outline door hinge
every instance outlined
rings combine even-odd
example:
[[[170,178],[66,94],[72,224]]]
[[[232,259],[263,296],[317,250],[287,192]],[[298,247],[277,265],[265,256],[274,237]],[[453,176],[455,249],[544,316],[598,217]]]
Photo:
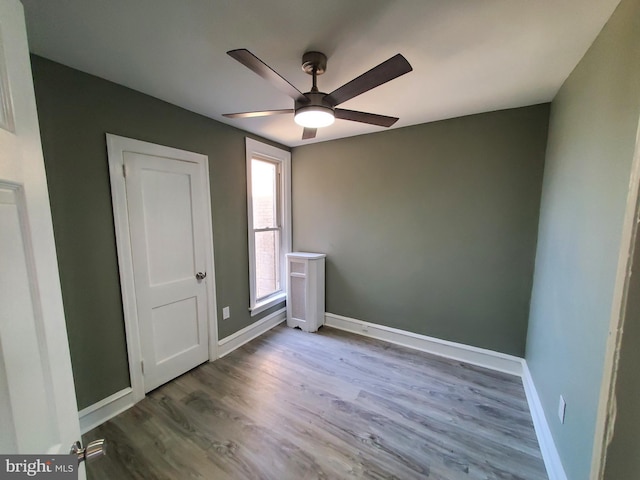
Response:
[[[141,360],[141,367],[142,373],[144,376],[144,362],[145,361]]]
[[[122,165],[122,169],[123,177],[127,178],[127,171],[126,164],[123,163]]]

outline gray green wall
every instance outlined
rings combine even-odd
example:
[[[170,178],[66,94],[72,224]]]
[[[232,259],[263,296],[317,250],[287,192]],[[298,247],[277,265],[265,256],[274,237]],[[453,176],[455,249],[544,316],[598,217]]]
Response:
[[[248,256],[247,249],[246,190],[244,132],[132,90],[33,55],[32,66],[43,146],[72,362],[79,409],[84,408],[128,386],[129,382],[123,315],[116,252],[105,138],[105,132],[205,154],[209,159],[219,337],[223,338],[262,318],[249,316]],[[231,306],[231,319],[222,320],[221,308]],[[265,312],[262,317],[278,309],[281,305]]]
[[[293,249],[326,253],[326,311],[340,315],[523,357],[527,326],[549,109],[548,104],[524,108],[494,112],[294,148],[292,153],[293,197]]]
[[[526,354],[526,358],[566,472],[570,480],[582,480],[589,477],[595,426],[623,220],[640,108],[640,1],[623,0],[592,46],[567,80],[552,103],[541,207],[538,242]],[[560,424],[556,413],[561,393],[567,402],[565,425]]]

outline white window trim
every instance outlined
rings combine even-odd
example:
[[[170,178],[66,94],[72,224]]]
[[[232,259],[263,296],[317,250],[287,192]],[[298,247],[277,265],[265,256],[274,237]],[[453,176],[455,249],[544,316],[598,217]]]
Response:
[[[254,316],[280,303],[286,299],[287,286],[286,265],[286,254],[291,252],[291,156],[290,152],[263,143],[247,137],[246,140],[247,196],[247,207],[249,260],[250,312]],[[252,158],[263,158],[270,161],[279,163],[281,168],[280,181],[282,204],[282,221],[280,253],[280,291],[256,303],[256,280],[255,275],[256,271],[255,256],[255,239],[253,233],[253,209],[251,167]]]

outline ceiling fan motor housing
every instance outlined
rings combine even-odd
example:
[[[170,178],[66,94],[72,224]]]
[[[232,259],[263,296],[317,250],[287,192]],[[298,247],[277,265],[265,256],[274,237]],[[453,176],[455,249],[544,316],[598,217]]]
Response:
[[[334,108],[329,102],[325,100],[326,93],[320,92],[308,92],[304,94],[308,101],[295,100],[295,109],[296,113],[305,109],[311,108],[320,109],[325,109],[329,112],[333,114]]]

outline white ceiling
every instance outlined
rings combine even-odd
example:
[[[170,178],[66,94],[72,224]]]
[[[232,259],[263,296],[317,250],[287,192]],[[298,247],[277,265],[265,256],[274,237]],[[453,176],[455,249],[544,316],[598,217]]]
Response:
[[[311,78],[300,69],[300,58],[306,50],[320,50],[328,56],[328,70],[318,81],[321,91],[329,92],[399,52],[413,65],[414,71],[340,105],[344,108],[400,117],[394,128],[459,116],[550,101],[600,31],[620,0],[198,0],[24,0],[31,52],[134,89],[220,121],[291,146],[380,131],[384,128],[337,120],[332,126],[319,130],[316,140],[304,141],[292,115],[235,120],[220,116],[230,112],[292,108],[294,101],[224,53],[230,49],[247,48],[303,92],[310,90]]]

